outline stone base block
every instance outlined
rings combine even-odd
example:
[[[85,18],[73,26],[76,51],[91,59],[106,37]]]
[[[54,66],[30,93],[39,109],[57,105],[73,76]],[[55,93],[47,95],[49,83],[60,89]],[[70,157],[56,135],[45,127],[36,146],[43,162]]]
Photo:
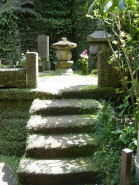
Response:
[[[59,68],[55,69],[56,73],[63,74],[65,74],[70,75],[68,74],[73,74],[73,70],[70,68],[71,69],[66,69]]]
[[[55,70],[57,73],[64,74],[73,74],[73,72],[71,68],[72,64],[73,66],[73,61],[61,61],[53,63],[55,64]]]

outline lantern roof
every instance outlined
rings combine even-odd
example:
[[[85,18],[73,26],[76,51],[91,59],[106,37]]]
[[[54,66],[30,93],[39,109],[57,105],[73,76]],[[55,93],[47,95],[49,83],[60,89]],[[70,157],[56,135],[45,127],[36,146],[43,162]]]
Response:
[[[76,45],[78,44],[68,41],[66,37],[62,37],[61,40],[53,44],[52,43],[52,48],[57,49],[72,49],[78,46]]]
[[[102,20],[100,20],[99,22],[98,20],[96,31],[91,34],[87,37],[87,41],[90,42],[108,42],[108,38],[111,40],[109,41],[113,40],[113,35],[111,35],[111,34],[106,32],[104,26],[104,24]]]

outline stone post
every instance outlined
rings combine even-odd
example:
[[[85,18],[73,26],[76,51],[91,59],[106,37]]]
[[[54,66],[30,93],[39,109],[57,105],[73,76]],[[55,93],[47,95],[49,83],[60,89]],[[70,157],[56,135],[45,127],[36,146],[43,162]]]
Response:
[[[136,161],[136,178],[138,185],[139,183],[139,126],[138,124],[138,129],[137,136],[138,134],[137,141],[137,148]]]
[[[121,168],[121,172],[120,185],[130,185],[130,179],[131,167],[132,157],[133,151],[129,149],[125,149],[122,151],[122,155]]]
[[[103,50],[99,52],[98,55],[98,87],[107,87],[109,86],[110,76],[111,67],[108,63],[107,61],[108,61],[110,53],[108,50]]]
[[[108,38],[110,42],[111,41],[113,40],[113,36],[105,31],[103,21],[99,21],[97,25],[97,30],[90,35],[89,35],[87,39],[90,44],[89,51],[92,56],[97,56],[98,75],[98,86],[101,87],[119,87],[120,83],[119,82],[119,76],[117,71],[113,68],[112,64],[110,64],[108,63],[110,54],[110,49],[108,41]]]
[[[50,70],[50,66],[49,55],[49,36],[43,35],[38,35],[37,40],[37,46],[38,50],[37,48],[39,56],[41,58],[41,62],[43,66],[44,65],[46,70]]]
[[[34,52],[27,52],[26,55],[26,87],[29,88],[35,88],[37,87],[38,73],[38,53]]]

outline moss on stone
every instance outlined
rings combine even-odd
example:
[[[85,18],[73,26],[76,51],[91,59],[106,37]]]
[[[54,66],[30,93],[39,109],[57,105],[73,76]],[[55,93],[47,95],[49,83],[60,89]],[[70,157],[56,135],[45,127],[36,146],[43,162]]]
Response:
[[[46,99],[52,99],[56,96],[55,95],[47,92],[44,92],[38,91],[34,89],[20,89],[12,88],[10,89],[0,89],[0,100],[6,100],[4,99],[9,100],[34,100],[35,98]]]
[[[61,93],[63,98],[76,98],[83,99],[81,98],[87,99],[91,98],[99,100],[101,99],[106,100],[116,100],[118,96],[118,94],[116,94],[116,89],[114,88],[99,88],[96,86],[86,86],[88,87],[77,89],[79,90],[73,90],[75,89],[67,91],[62,91],[62,93]]]
[[[26,86],[26,73],[25,69],[0,69],[0,87],[12,87],[25,88]]]

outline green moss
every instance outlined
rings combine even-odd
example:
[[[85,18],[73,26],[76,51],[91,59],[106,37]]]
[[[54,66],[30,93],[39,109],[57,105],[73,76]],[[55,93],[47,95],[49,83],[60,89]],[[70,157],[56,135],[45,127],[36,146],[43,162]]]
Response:
[[[117,99],[118,95],[117,93],[116,95],[116,89],[112,88],[99,88],[96,86],[88,86],[86,87],[78,89],[80,90],[76,90],[62,91],[61,93],[63,98],[71,98],[86,99],[93,99],[91,98],[99,100],[101,99],[106,100],[111,100],[113,101]]]
[[[29,101],[36,99],[34,98],[47,99],[53,99],[55,96],[55,94],[50,94],[52,93],[38,91],[34,89],[21,89],[12,88],[8,89],[0,89],[0,100],[15,100],[22,101],[26,100],[24,101],[28,100],[26,101],[31,100]]]
[[[29,101],[1,101],[0,104],[0,131],[1,129],[0,136],[0,155],[4,155],[11,156],[16,155],[14,156],[19,156],[21,157],[24,153],[25,149],[26,135],[26,131],[25,127],[27,122],[29,118],[29,109],[31,105],[31,102]]]

